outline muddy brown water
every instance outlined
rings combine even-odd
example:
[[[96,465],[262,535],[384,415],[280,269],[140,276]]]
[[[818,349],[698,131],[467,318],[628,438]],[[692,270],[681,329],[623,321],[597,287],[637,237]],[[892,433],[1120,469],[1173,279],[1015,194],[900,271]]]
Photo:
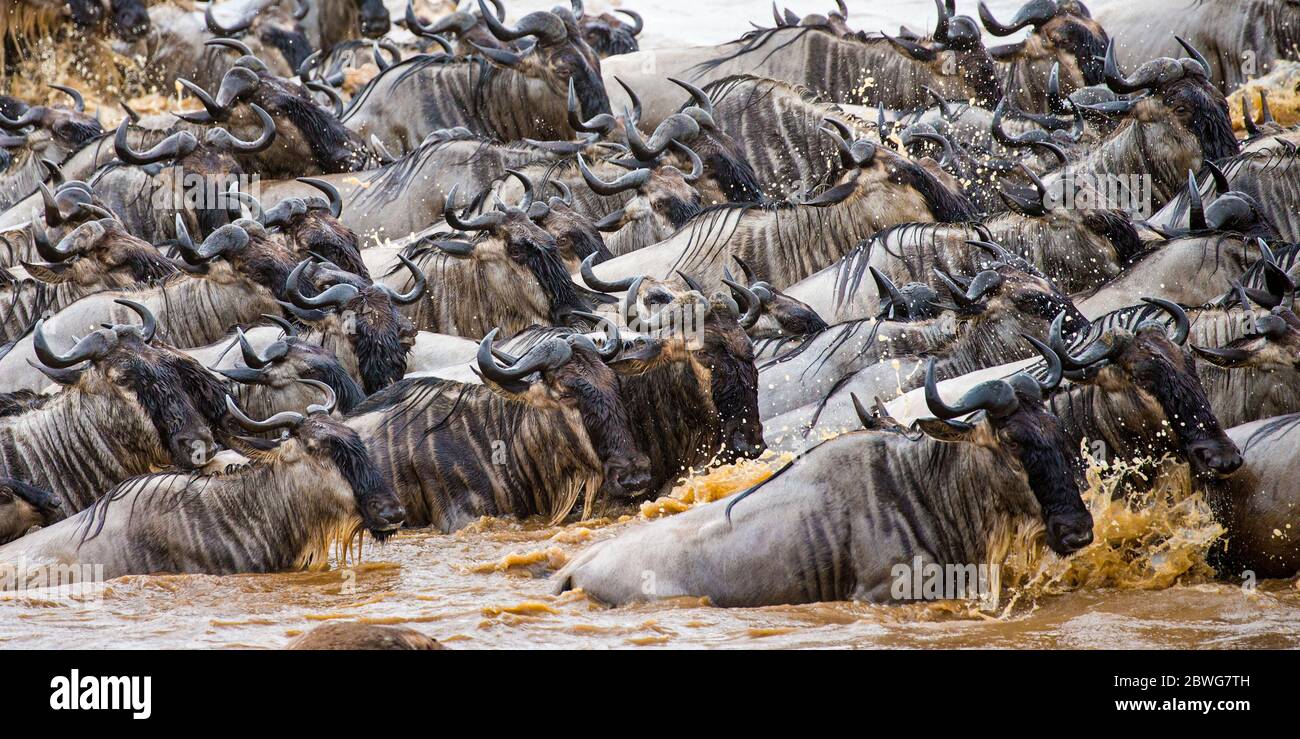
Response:
[[[456,534],[405,530],[382,546],[366,539],[360,555],[336,556],[327,571],[241,576],[163,575],[126,577],[109,582],[98,597],[79,601],[28,594],[0,594],[0,648],[278,648],[298,634],[331,620],[407,625],[459,648],[846,648],[858,647],[1207,648],[1300,648],[1300,591],[1292,581],[1265,581],[1252,588],[1216,581],[1203,562],[1204,550],[1220,531],[1197,496],[1157,492],[1142,500],[1111,500],[1111,490],[1095,479],[1086,497],[1096,520],[1096,543],[1068,561],[1046,552],[1030,530],[1007,543],[1000,603],[996,608],[954,601],[888,606],[843,602],[760,608],[722,609],[693,598],[614,609],[603,607],[580,593],[552,594],[551,572],[589,544],[651,522],[644,514],[551,526],[543,522],[486,519]],[[650,514],[669,513],[728,493],[763,474],[764,464],[720,470],[676,490],[673,498],[643,507]]]

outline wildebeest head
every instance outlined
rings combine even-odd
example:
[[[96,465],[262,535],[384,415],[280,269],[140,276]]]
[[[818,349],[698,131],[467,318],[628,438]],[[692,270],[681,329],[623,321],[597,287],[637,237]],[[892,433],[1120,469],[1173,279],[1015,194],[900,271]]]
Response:
[[[728,285],[745,301],[742,309],[730,295],[719,293],[709,297],[698,283],[684,276],[688,289],[645,277],[639,277],[616,283],[591,282],[593,276],[589,268],[583,271],[584,280],[595,289],[607,291],[626,290],[624,317],[630,328],[662,340],[666,357],[679,356],[689,361],[720,424],[721,460],[728,463],[741,457],[755,458],[765,450],[758,404],[758,373],[754,361],[754,350],[746,330],[754,325],[761,313],[761,300],[745,286],[728,280]]]
[[[85,222],[69,232],[56,245],[50,242],[38,220],[34,218],[30,224],[35,249],[45,262],[23,262],[29,274],[45,282],[74,284],[86,288],[110,289],[153,280],[177,272],[176,267],[152,245],[127,233],[121,222],[112,217]]]
[[[594,16],[577,13],[579,25],[586,43],[601,57],[632,53],[639,50],[637,37],[644,27],[642,16],[634,11],[625,9],[614,9],[612,13],[606,12]],[[618,18],[613,13],[622,14],[627,18]]]
[[[0,112],[0,127],[10,131],[19,131],[31,126],[48,131],[57,143],[69,152],[77,150],[90,141],[102,135],[104,131],[98,120],[86,114],[84,99],[76,89],[67,86],[50,84],[50,87],[68,94],[73,100],[73,107],[38,105],[28,107],[13,119]]]
[[[1214,365],[1225,368],[1249,368],[1266,371],[1300,371],[1300,322],[1290,306],[1278,305],[1267,314],[1257,318],[1254,323],[1253,330],[1221,347],[1191,347],[1197,356]]]
[[[132,41],[142,38],[150,31],[151,23],[146,7],[147,3],[142,0],[111,0],[112,12],[110,23],[111,29],[121,38],[128,41]]]
[[[300,281],[311,260],[302,260],[286,280],[285,291],[292,305],[285,305],[299,319],[333,337],[339,359],[354,366],[368,395],[400,379],[405,372],[408,353],[413,346],[417,332],[413,323],[399,311],[398,306],[411,304],[423,298],[426,285],[425,276],[416,265],[403,255],[398,256],[413,276],[413,287],[405,293],[399,293],[383,285],[371,284],[363,278],[329,269],[315,269],[311,278],[319,294],[304,295]]]
[[[840,155],[842,171],[832,187],[804,203],[808,205],[830,205],[855,196],[869,198],[871,211],[881,225],[904,222],[959,222],[973,220],[976,214],[973,205],[965,195],[940,181],[933,173],[915,162],[883,146],[864,140],[848,143],[833,129],[821,129],[836,142]]]
[[[266,228],[277,228],[297,247],[295,252],[299,258],[311,254],[322,257],[347,272],[369,279],[370,275],[361,257],[357,234],[339,220],[342,210],[342,199],[338,189],[325,180],[304,177],[297,180],[321,190],[327,197],[286,198],[269,209],[264,209],[259,201],[249,193],[237,192],[233,194],[249,208],[252,215]]]
[[[238,158],[266,150],[276,139],[276,125],[268,113],[257,105],[251,105],[261,124],[260,134],[252,141],[243,140],[223,128],[215,127],[208,130],[201,141],[187,130],[173,133],[147,151],[134,151],[129,144],[129,118],[123,120],[115,134],[114,149],[118,159],[125,164],[146,167],[157,164],[160,168],[150,168],[143,170],[152,178],[157,192],[174,194],[182,201],[170,203],[171,209],[190,212],[201,234],[209,234],[232,220],[233,203],[227,202],[225,185],[245,173]],[[202,192],[194,193],[195,182],[201,183]],[[217,190],[217,197],[208,197],[207,192]],[[171,161],[168,167],[161,167],[161,162]]]
[[[1077,448],[1065,434],[1058,419],[1043,407],[1044,394],[1054,390],[1062,379],[1062,361],[1046,344],[1030,339],[1048,362],[1048,372],[1042,381],[1022,372],[1006,380],[990,380],[972,387],[957,403],[950,405],[944,402],[937,388],[934,358],[927,365],[925,396],[928,408],[935,418],[918,420],[918,426],[928,435],[941,441],[974,444],[993,456],[993,463],[1022,475],[1037,502],[1048,545],[1063,557],[1092,543],[1093,518],[1081,498],[1078,482],[1082,467]],[[977,414],[967,421],[955,420],[972,413]],[[1010,506],[1021,507],[1014,501],[1006,501]]]
[[[507,173],[520,181],[524,188],[524,194],[520,209],[527,213],[530,219],[555,239],[557,252],[569,270],[575,270],[584,259],[594,254],[601,261],[611,256],[596,224],[586,215],[575,209],[573,194],[567,184],[560,180],[549,180],[559,194],[543,200],[537,198],[532,181],[524,173],[510,168]]]
[[[700,194],[694,187],[704,172],[701,158],[680,142],[672,141],[671,146],[686,152],[692,162],[691,172],[683,172],[671,163],[642,166],[640,162],[629,162],[628,166],[635,168],[611,181],[603,181],[591,171],[580,152],[577,157],[579,169],[588,186],[599,195],[612,196],[632,189],[637,193],[619,209],[609,214],[596,223],[596,227],[602,231],[613,232],[642,219],[648,219],[660,235],[658,240],[675,231],[700,212],[702,205]],[[629,136],[635,136],[633,127],[629,129]]]
[[[1073,334],[1090,324],[1069,298],[1024,260],[1008,253],[996,243],[972,241],[971,245],[990,251],[994,258],[972,277],[949,275],[937,269],[935,275],[950,301],[934,305],[955,311],[960,321],[971,321],[978,336],[970,342],[971,351],[991,350],[997,352],[1012,344],[1013,337],[1020,335],[1045,336],[1055,316],[1064,316],[1063,328]],[[995,364],[1002,360],[997,356],[982,356],[983,363]]]
[[[1104,73],[1107,86],[1118,94],[1146,92],[1150,94],[1104,104],[1095,109],[1110,113],[1125,113],[1133,120],[1145,123],[1168,125],[1195,138],[1203,158],[1215,161],[1237,154],[1239,145],[1232,128],[1227,102],[1223,94],[1212,83],[1210,65],[1193,46],[1178,39],[1192,57],[1183,59],[1161,58],[1146,62],[1130,76],[1125,76],[1116,64],[1114,42],[1110,42],[1105,58]],[[1151,151],[1152,159],[1176,162],[1184,160],[1171,152]],[[1146,136],[1150,146],[1175,146],[1175,141],[1165,142],[1162,137]],[[1198,163],[1186,162],[1193,168],[1199,168]]]
[[[61,520],[65,517],[60,500],[49,492],[12,478],[0,478],[0,546],[22,536],[34,528],[46,526]]]
[[[386,477],[381,474],[356,431],[330,416],[337,399],[328,385],[312,380],[300,380],[325,393],[325,401],[307,406],[305,414],[285,410],[261,422],[247,417],[229,396],[225,396],[225,405],[232,419],[247,431],[260,432],[288,429],[288,437],[278,443],[247,439],[232,439],[240,451],[256,461],[276,466],[277,473],[297,482],[302,489],[341,495],[345,499],[340,503],[360,516],[362,526],[381,542],[400,528],[405,519],[405,509]]]
[[[220,122],[233,132],[246,136],[256,136],[263,128],[261,117],[255,109],[259,107],[269,113],[275,124],[275,141],[256,157],[261,174],[270,176],[310,174],[313,169],[325,173],[354,171],[366,165],[366,147],[357,134],[347,129],[332,111],[322,106],[302,87],[269,73],[263,64],[246,54],[225,74],[215,97],[186,79],[179,82],[204,104],[204,111],[177,114],[180,118],[197,123]],[[220,39],[210,43],[229,44],[230,40]]]
[[[309,10],[302,0],[295,0],[290,11],[288,0],[269,0],[259,3],[250,3],[238,8],[245,13],[241,18],[227,19],[225,24],[216,18],[215,3],[209,4],[204,13],[206,28],[216,39],[208,41],[206,45],[219,45],[238,50],[261,64],[236,37],[252,29],[265,48],[273,48],[279,51],[289,69],[296,69],[312,52],[311,44],[299,22]]]
[[[1099,84],[1103,81],[1103,58],[1109,39],[1101,25],[1092,19],[1087,8],[1075,0],[1032,0],[1021,8],[1007,26],[998,22],[984,3],[980,3],[979,14],[984,27],[995,36],[1009,36],[1028,26],[1032,30],[1022,41],[988,49],[996,60],[1013,63],[1033,82],[1028,86],[1031,91],[1040,92],[1046,89],[1046,82],[1053,66],[1058,65],[1063,74],[1062,85],[1066,93],[1082,87]]]
[[[272,343],[260,353],[249,343],[240,329],[237,338],[243,365],[215,370],[221,375],[238,383],[268,388],[281,395],[311,392],[308,387],[297,381],[309,379],[319,381],[329,386],[335,394],[340,412],[347,413],[367,396],[362,388],[351,376],[333,353],[322,347],[299,338],[295,327],[280,317],[267,315],[268,319],[280,325],[285,331],[284,337]],[[306,402],[288,404],[304,408]]]
[[[1061,336],[1062,316],[1058,316],[1051,329],[1051,345],[1061,357],[1068,378],[1077,383],[1096,385],[1104,390],[1104,401],[1115,408],[1125,435],[1139,435],[1151,445],[1150,453],[1175,452],[1190,462],[1194,473],[1229,476],[1243,464],[1240,452],[1224,432],[1199,380],[1193,355],[1182,346],[1190,329],[1190,320],[1179,305],[1151,297],[1145,300],[1168,314],[1173,320],[1172,332],[1159,320],[1143,319],[1131,328],[1120,325],[1108,327],[1098,335],[1086,335],[1081,345],[1072,350]]]
[[[732,255],[733,259],[741,269],[744,279],[743,285],[760,301],[763,314],[770,316],[775,322],[777,330],[776,335],[799,336],[813,334],[827,328],[827,324],[811,306],[788,295],[772,286],[768,281],[757,279],[748,264],[738,256]],[[892,314],[890,296],[900,292],[872,266],[871,271],[882,291],[882,312]],[[739,303],[748,297],[737,289],[733,289],[733,297]],[[906,300],[901,300],[898,313],[906,312]],[[729,269],[724,267],[724,274],[727,280],[734,281]],[[756,324],[748,330],[751,336],[758,336]]]
[[[476,260],[487,283],[503,291],[518,290],[520,285],[538,285],[541,293],[513,296],[530,301],[527,311],[547,316],[552,325],[566,325],[572,312],[587,310],[590,306],[579,294],[561,257],[554,237],[531,219],[529,214],[538,215],[547,204],[533,199],[526,193],[518,208],[498,203],[493,210],[470,218],[462,218],[451,205],[455,201],[456,187],[447,196],[444,216],[448,225],[460,231],[477,234],[472,241],[440,239],[433,242],[438,249],[452,257]]]
[[[483,0],[479,0],[480,12],[489,29],[498,40],[509,42],[532,37],[537,41],[524,51],[481,48],[480,52],[493,62],[519,71],[531,77],[543,80],[556,96],[564,98],[572,81],[585,119],[612,112],[601,75],[599,58],[572,25],[557,12],[539,11],[527,14],[512,28],[504,24],[488,10]],[[565,10],[570,20],[573,16]]]
[[[1265,210],[1254,196],[1242,191],[1232,190],[1224,173],[1213,162],[1205,162],[1212,175],[1214,198],[1207,207],[1204,203],[1194,172],[1189,169],[1186,201],[1188,222],[1186,232],[1194,233],[1215,232],[1233,232],[1250,239],[1276,239],[1279,233],[1265,214]],[[1173,233],[1181,233],[1183,229],[1169,229]]]
[[[518,358],[502,355],[510,362],[508,366],[499,365],[491,345],[500,329],[493,329],[480,343],[476,366],[485,383],[494,390],[538,408],[565,407],[579,415],[604,472],[602,492],[610,496],[629,497],[641,492],[650,481],[649,460],[636,445],[620,395],[617,375],[605,361],[613,358],[622,348],[618,339],[608,340],[600,350],[583,333],[546,337]],[[529,380],[536,372],[537,380]]]
[[[944,81],[951,80],[971,91],[972,102],[983,107],[992,107],[1002,96],[993,59],[983,45],[979,25],[970,16],[955,16],[955,0],[934,0],[938,11],[938,19],[935,30],[928,40],[884,35],[899,55],[929,69],[935,88],[947,94],[950,86]]]
[[[296,252],[282,239],[271,234],[258,222],[248,219],[240,219],[216,229],[202,243],[196,245],[190,237],[182,217],[178,214],[175,220],[177,238],[174,243],[186,265],[186,271],[220,281],[231,279],[246,279],[266,288],[282,299],[285,295],[282,287],[296,262]]]
[[[115,423],[131,423],[136,432],[130,440],[112,440],[125,443],[155,459],[159,466],[169,463],[186,470],[201,468],[217,450],[212,430],[219,427],[225,413],[222,384],[195,359],[153,339],[158,324],[145,306],[120,298],[116,302],[130,308],[142,317],[142,326],[116,325],[98,329],[86,335],[64,354],[51,349],[43,330],[43,320],[36,323],[34,339],[35,354],[41,364],[38,368],[52,380],[83,396],[87,411],[113,415]]]
[[[391,19],[383,0],[346,0],[355,6],[358,19],[358,29],[362,35],[368,38],[378,38],[386,35],[391,28]]]

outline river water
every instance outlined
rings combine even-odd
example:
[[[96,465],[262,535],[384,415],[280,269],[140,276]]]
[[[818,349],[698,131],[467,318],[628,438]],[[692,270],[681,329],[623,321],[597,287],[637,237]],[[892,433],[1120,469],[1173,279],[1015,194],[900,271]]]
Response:
[[[779,459],[709,473],[674,491],[674,497],[623,516],[556,526],[537,521],[486,520],[453,535],[406,530],[383,546],[367,540],[322,571],[226,577],[175,575],[129,577],[110,582],[94,598],[72,599],[0,592],[0,648],[280,647],[302,632],[332,620],[406,625],[434,636],[454,648],[775,648],[779,647],[1300,648],[1300,592],[1294,581],[1265,581],[1248,586],[1216,580],[1203,561],[1204,553],[1221,531],[1176,470],[1168,484],[1145,496],[1113,500],[1107,475],[1097,474],[1086,496],[1096,520],[1095,543],[1067,561],[1046,552],[1031,530],[1002,543],[1006,553],[996,602],[947,602],[900,606],[836,603],[726,610],[688,599],[617,609],[604,608],[577,592],[554,596],[547,575],[586,546],[690,505],[726,495],[769,473]],[[718,43],[738,36],[750,21],[769,23],[770,4],[756,0],[720,0],[708,3],[660,0],[630,4],[647,18],[643,45]],[[849,1],[851,26],[864,29],[929,28],[934,21],[934,4],[918,0]],[[799,13],[828,11],[834,3],[802,0],[784,4]],[[989,7],[1004,21],[1014,15],[1018,1],[992,0]],[[513,16],[554,2],[510,1]],[[974,14],[973,3],[961,2],[958,11]],[[600,0],[589,1],[588,11],[601,10]]]

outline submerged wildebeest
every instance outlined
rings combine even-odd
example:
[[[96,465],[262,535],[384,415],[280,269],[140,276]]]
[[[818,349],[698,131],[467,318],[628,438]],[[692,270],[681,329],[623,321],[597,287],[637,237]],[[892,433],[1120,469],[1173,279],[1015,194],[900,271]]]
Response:
[[[252,461],[223,474],[164,473],[135,477],[116,486],[85,511],[0,548],[0,562],[24,565],[21,574],[38,575],[42,566],[80,562],[101,565],[103,578],[163,572],[216,574],[259,573],[325,567],[334,543],[350,543],[364,529],[380,542],[393,534],[404,521],[404,509],[387,480],[380,474],[355,431],[329,415],[335,400],[326,385],[304,380],[325,391],[325,402],[308,406],[305,414],[287,410],[261,422],[247,417],[227,395],[223,405],[237,425],[248,432],[287,431],[287,439],[273,441],[234,436],[230,441]]]
[[[537,42],[525,51],[480,48],[481,57],[453,57],[445,54],[421,55],[390,66],[358,93],[343,116],[344,124],[368,141],[376,136],[388,150],[400,155],[414,148],[432,131],[459,126],[502,141],[571,139],[575,135],[568,121],[566,98],[570,81],[574,82],[584,120],[611,110],[600,75],[598,58],[580,37],[574,38],[563,20],[554,12],[538,11],[527,15],[512,29],[484,10],[483,17],[494,34],[505,41],[533,37]]]
[[[591,516],[600,497],[627,497],[642,491],[649,478],[649,460],[635,445],[615,374],[618,365],[605,364],[623,347],[615,341],[602,350],[583,334],[551,337],[540,342],[505,367],[498,363],[491,349],[498,331],[494,329],[481,341],[476,364],[486,384],[469,384],[434,378],[405,379],[368,398],[347,417],[347,424],[359,432],[380,470],[392,481],[407,510],[407,523],[418,526],[432,525],[443,531],[455,531],[484,515],[543,515],[555,522],[564,518],[581,499],[583,514]]]
[[[1239,450],[1223,431],[1199,378],[1193,353],[1183,346],[1190,332],[1190,319],[1180,305],[1156,298],[1147,298],[1147,304],[1101,317],[1069,344],[1063,337],[1061,327],[1066,314],[1059,315],[1050,330],[1050,344],[1060,355],[1069,382],[1048,395],[1048,405],[1061,420],[1062,429],[1075,445],[1086,439],[1104,445],[1106,459],[1134,460],[1148,458],[1156,461],[1169,454],[1188,463],[1197,478],[1230,477],[1243,463]],[[1157,320],[1163,314],[1173,325]]]
[[[114,325],[89,332],[65,354],[49,348],[39,321],[34,332],[41,372],[63,388],[33,408],[0,419],[0,476],[16,477],[53,494],[68,515],[82,510],[115,484],[129,477],[173,464],[184,471],[201,467],[216,451],[215,432],[224,417],[222,384],[196,361],[153,338],[158,325],[145,307],[129,301],[120,301],[143,320],[143,326]]]
[[[1019,526],[1041,523],[1047,544],[1063,557],[1091,543],[1093,521],[1079,494],[1079,449],[1065,436],[1056,417],[1043,409],[1042,399],[1061,379],[1061,363],[1046,346],[1040,348],[1053,368],[1041,382],[1025,374],[979,384],[952,406],[940,398],[932,370],[926,381],[928,407],[936,417],[919,421],[920,435],[897,430],[867,430],[848,433],[812,448],[766,481],[729,501],[703,505],[591,547],[555,575],[560,590],[579,588],[596,600],[615,605],[678,596],[703,596],[719,607],[754,606],[852,599],[884,603],[899,600],[897,566],[911,567],[914,562],[962,567],[989,562],[999,542]],[[646,587],[645,572],[654,573],[653,587]]]
[[[1228,429],[1228,437],[1242,449],[1245,462],[1241,473],[1227,480],[1215,481],[1204,486],[1206,501],[1226,531],[1225,538],[1213,548],[1207,558],[1223,579],[1238,582],[1244,577],[1271,578],[1292,578],[1300,569],[1300,527],[1295,526],[1296,507],[1299,502],[1296,481],[1300,475],[1300,414],[1294,413],[1260,420]]]
[[[61,520],[64,516],[59,499],[47,492],[19,480],[8,478],[0,478],[0,545],[21,537],[36,528],[46,526]]]

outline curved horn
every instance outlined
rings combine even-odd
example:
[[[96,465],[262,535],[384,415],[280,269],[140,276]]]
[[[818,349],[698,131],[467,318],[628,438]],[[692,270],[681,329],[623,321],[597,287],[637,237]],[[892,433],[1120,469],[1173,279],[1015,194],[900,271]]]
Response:
[[[700,88],[688,82],[678,79],[668,77],[668,81],[680,87],[689,93],[695,102],[696,106],[711,116],[714,115],[713,103],[709,95]]]
[[[193,123],[204,124],[214,120],[221,121],[228,120],[230,113],[229,109],[220,105],[204,90],[196,84],[185,78],[178,78],[177,82],[201,102],[204,106],[205,112],[188,112],[184,111],[173,113],[176,117]]]
[[[1190,331],[1190,320],[1183,308],[1175,303],[1160,298],[1142,297],[1144,302],[1157,306],[1170,315],[1174,320],[1174,328],[1173,333],[1170,337],[1175,344],[1181,345],[1185,343]]]
[[[670,147],[688,157],[691,162],[691,170],[689,174],[682,173],[683,179],[688,183],[694,183],[699,181],[704,172],[704,166],[701,157],[692,149],[679,141],[670,141]]]
[[[443,217],[446,222],[455,229],[462,231],[474,231],[490,229],[499,225],[504,222],[505,214],[500,212],[488,212],[467,220],[463,220],[452,205],[459,185],[455,185],[448,194],[444,207]]]
[[[270,147],[275,139],[277,131],[275,122],[269,114],[257,104],[249,104],[251,108],[260,120],[263,130],[257,139],[247,142],[240,139],[226,131],[230,147],[237,151],[244,153],[255,153],[260,152]]]
[[[115,303],[129,308],[139,316],[142,322],[140,327],[130,327],[137,331],[141,340],[147,343],[151,341],[157,332],[157,319],[145,305],[125,298],[114,299]],[[114,330],[124,327],[114,325]]]
[[[136,165],[145,165],[168,159],[180,159],[194,151],[198,145],[197,139],[191,134],[185,131],[174,133],[152,148],[143,152],[136,152],[130,148],[127,137],[129,120],[125,118],[117,129],[114,140],[115,153],[120,160],[126,163]]]
[[[80,113],[85,113],[85,102],[83,97],[79,91],[72,87],[58,84],[50,84],[49,87],[60,91],[70,96],[73,100],[75,110]]]
[[[1001,37],[1010,35],[1031,24],[1036,28],[1050,20],[1057,12],[1056,3],[1052,0],[1032,0],[1018,11],[1009,25],[1003,25],[996,20],[983,1],[979,6],[979,16],[981,21],[990,34]]]
[[[762,301],[752,290],[745,286],[724,277],[721,281],[738,294],[745,298],[746,305],[744,314],[737,319],[741,327],[747,330],[756,324],[762,312]]]
[[[282,358],[287,352],[288,346],[282,342],[278,342],[268,349],[268,355],[264,357],[260,356],[248,341],[242,329],[237,327],[237,341],[240,347],[242,359],[247,367],[254,369],[261,369],[271,364],[277,359]],[[277,343],[280,348],[276,349]]]
[[[300,308],[321,308],[338,307],[353,299],[359,294],[360,290],[353,285],[346,283],[335,284],[316,296],[309,297],[302,294],[298,287],[298,282],[302,273],[311,260],[306,259],[297,264],[286,280],[285,290],[293,303]]]
[[[321,93],[330,99],[332,111],[336,117],[341,117],[345,109],[344,101],[338,91],[329,85],[314,81],[310,81],[304,84],[311,91]]]
[[[231,396],[227,395],[225,399],[228,414],[244,429],[253,432],[264,432],[276,430],[283,428],[294,428],[301,424],[306,418],[303,414],[293,411],[282,411],[265,420],[259,421],[253,419],[244,414]]]
[[[1127,93],[1145,89],[1154,82],[1154,73],[1141,74],[1140,68],[1133,78],[1126,78],[1120,70],[1116,61],[1115,42],[1112,38],[1108,43],[1104,65],[1104,77],[1107,87],[1118,93]]]
[[[527,211],[533,203],[535,198],[535,190],[533,182],[523,173],[516,169],[506,169],[505,171],[508,176],[514,176],[521,184],[524,188],[524,194],[520,202],[517,207],[521,210]]]
[[[326,194],[329,204],[329,209],[333,217],[337,219],[342,215],[343,204],[340,192],[335,186],[324,180],[308,177],[298,177],[297,181],[315,188]]]
[[[512,30],[488,11],[485,0],[477,0],[484,21],[493,35],[500,40],[513,41],[528,36],[536,36],[541,44],[557,44],[567,39],[568,34],[563,20],[554,14],[544,11],[538,11],[525,15]]]
[[[412,275],[414,280],[412,288],[407,293],[399,293],[385,286],[380,286],[389,296],[393,303],[400,305],[410,305],[415,303],[424,295],[427,285],[427,278],[415,263],[400,252],[397,257]]]
[[[1230,184],[1225,174],[1220,167],[1208,159],[1204,161],[1206,166],[1210,171],[1214,182],[1215,196],[1222,196],[1231,190]]]
[[[1043,357],[1047,364],[1047,373],[1044,379],[1038,382],[1039,387],[1044,393],[1052,391],[1059,386],[1063,376],[1063,364],[1061,358],[1050,346],[1027,334],[1021,334],[1022,338],[1028,341]]]
[[[644,21],[641,15],[635,11],[623,9],[615,9],[613,12],[625,15],[632,20],[631,35],[635,37],[641,33],[644,27]]]
[[[251,16],[239,20],[234,26],[228,27],[224,27],[219,24],[215,18],[214,14],[215,2],[210,2],[204,13],[204,18],[207,29],[213,34],[217,36],[232,36],[248,29],[254,22],[256,16]]]
[[[995,417],[1005,416],[1015,411],[1020,404],[1010,383],[1000,380],[993,380],[980,383],[973,387],[955,405],[949,405],[944,402],[937,388],[936,369],[936,359],[931,357],[927,363],[924,394],[928,409],[937,418],[949,421],[979,410],[985,410]]]
[[[592,290],[605,293],[614,293],[627,291],[635,281],[637,277],[628,277],[618,281],[612,282],[603,281],[595,275],[592,269],[595,260],[598,255],[594,253],[584,259],[580,266],[580,274],[585,284]]]
[[[1066,344],[1063,337],[1063,326],[1067,311],[1062,310],[1054,319],[1049,330],[1049,344],[1052,349],[1059,357],[1065,370],[1082,370],[1108,359],[1122,351],[1123,346],[1118,343],[1110,344],[1097,340],[1090,343],[1078,357],[1069,355],[1069,348]]]
[[[1210,65],[1204,56],[1192,45],[1181,37],[1175,35],[1175,39],[1198,65],[1202,70],[1206,78],[1212,77],[1212,70]]]
[[[324,400],[318,404],[309,404],[306,409],[308,416],[319,414],[323,414],[327,415],[333,411],[337,404],[337,397],[335,391],[327,384],[318,380],[299,378],[298,382],[315,387],[324,393]]]
[[[645,185],[649,180],[652,172],[647,168],[641,168],[623,175],[610,182],[602,181],[589,169],[582,154],[578,152],[577,157],[578,166],[584,180],[593,191],[602,196],[612,196],[624,191],[639,188]]]
[[[111,349],[116,340],[111,333],[97,331],[80,340],[67,354],[61,355],[51,349],[44,333],[44,319],[38,319],[34,329],[33,346],[36,357],[45,366],[55,369],[64,369],[80,363],[98,358]]]

